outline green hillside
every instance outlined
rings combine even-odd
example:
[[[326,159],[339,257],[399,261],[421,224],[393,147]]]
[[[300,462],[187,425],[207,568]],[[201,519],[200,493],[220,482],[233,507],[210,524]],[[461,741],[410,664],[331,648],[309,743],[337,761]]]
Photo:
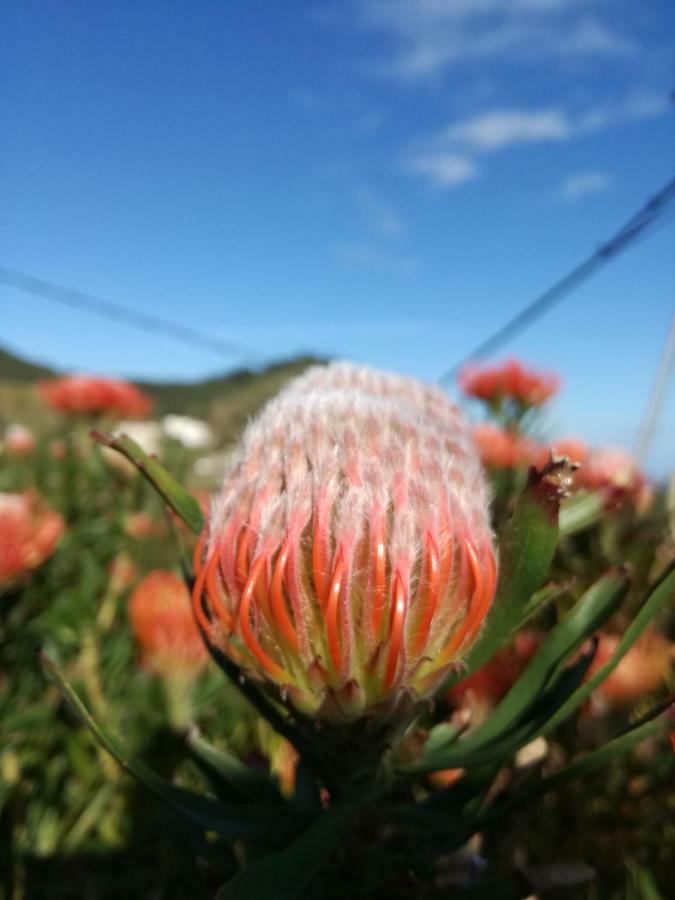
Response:
[[[321,360],[305,356],[275,363],[259,370],[240,369],[224,375],[190,383],[174,382],[136,382],[140,388],[152,396],[155,402],[153,416],[160,417],[168,413],[185,414],[208,420],[222,440],[232,440],[250,417],[291,378]],[[54,377],[56,373],[50,368],[29,362],[10,352],[0,348],[0,422],[18,421],[36,428],[52,419],[40,400],[34,384],[40,379]]]

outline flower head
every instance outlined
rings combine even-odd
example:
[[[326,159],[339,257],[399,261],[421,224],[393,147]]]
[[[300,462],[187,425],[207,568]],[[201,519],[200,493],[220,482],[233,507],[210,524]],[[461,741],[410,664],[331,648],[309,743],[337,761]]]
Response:
[[[140,418],[147,414],[152,405],[151,399],[132,384],[119,380],[88,375],[69,375],[50,381],[40,382],[39,387],[42,398],[48,405],[57,411],[82,415],[111,414],[133,418]]]
[[[0,494],[0,588],[41,565],[52,553],[64,530],[64,524],[60,515],[43,504],[34,493],[27,492],[22,494]]]
[[[475,639],[495,593],[496,569],[480,464],[461,414],[441,391],[410,380],[343,363],[313,368],[295,380],[249,425],[227,473],[196,555],[198,575],[193,595],[195,614],[208,640],[248,671],[281,686],[298,708],[323,718],[351,719],[381,707],[391,708],[402,695],[425,696],[437,686],[447,669],[463,657]]]
[[[467,364],[460,373],[458,379],[461,388],[469,396],[489,402],[498,401],[505,398],[517,401],[525,406],[541,405],[557,392],[560,384],[559,379],[555,374],[539,372],[526,368],[518,359],[510,359],[499,365],[489,366],[480,366],[476,364]]]
[[[177,674],[196,674],[207,661],[208,655],[190,608],[190,596],[184,581],[172,571],[155,570],[141,580],[129,598],[129,613],[133,630],[142,651],[142,662],[159,675],[170,676]]]
[[[595,448],[590,450],[577,476],[577,482],[579,486],[606,494],[609,502],[629,497],[638,497],[645,484],[645,478],[638,468],[634,459],[625,451],[615,448]]]
[[[548,451],[531,439],[519,433],[505,429],[490,423],[481,423],[472,427],[472,437],[483,464],[489,468],[514,469],[533,465],[540,466],[544,464],[548,455]]]

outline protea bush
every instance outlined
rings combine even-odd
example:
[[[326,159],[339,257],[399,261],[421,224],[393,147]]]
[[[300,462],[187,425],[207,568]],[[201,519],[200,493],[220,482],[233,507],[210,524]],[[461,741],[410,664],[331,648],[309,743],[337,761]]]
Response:
[[[634,555],[632,573],[622,564],[634,554],[629,537],[653,519],[632,488],[645,479],[620,475],[620,491],[604,489],[617,467],[605,466],[603,486],[579,478],[590,452],[577,443],[545,442],[527,432],[533,415],[558,384],[512,363],[480,380],[474,372],[463,384],[496,415],[501,449],[487,461],[489,428],[477,445],[460,410],[435,388],[347,364],[313,368],[289,385],[250,422],[228,463],[209,512],[125,435],[98,438],[133,462],[194,536],[191,568],[185,550],[178,551],[192,595],[154,583],[151,600],[136,593],[130,608],[145,662],[164,678],[201,654],[191,640],[197,634],[213,657],[264,729],[235,759],[236,729],[227,745],[207,741],[183,716],[173,721],[193,766],[179,784],[149,769],[93,720],[79,695],[51,661],[46,666],[83,723],[121,764],[191,824],[203,872],[219,898],[525,896],[543,888],[533,870],[481,872],[480,843],[514,834],[512,820],[542,797],[644,745],[654,759],[667,759],[672,721],[663,677],[641,682],[639,717],[580,755],[550,751],[561,729],[569,729],[605,680],[626,667],[675,596],[672,537],[653,531],[649,554]],[[210,690],[208,711],[229,708],[234,701],[222,686]],[[194,617],[188,655],[183,645],[190,608]],[[255,747],[266,753],[268,765],[261,765]]]
[[[567,887],[567,895],[620,897],[666,891],[675,855],[669,816],[675,760],[667,706],[673,686],[673,533],[667,495],[628,455],[547,431],[546,402],[560,383],[557,377],[513,363],[473,367],[467,416],[439,389],[346,363],[310,368],[251,418],[235,446],[228,444],[239,427],[223,423],[223,401],[207,415],[215,430],[207,448],[190,417],[166,422],[167,400],[158,394],[158,422],[141,419],[95,379],[70,379],[61,390],[61,414],[31,418],[15,406],[0,440],[0,882],[0,894],[31,897],[52,895],[195,897],[348,897],[547,896],[547,888]],[[88,430],[109,425],[122,433],[104,438],[105,457]],[[11,447],[9,438],[29,428],[31,452]],[[58,691],[35,663],[39,648]],[[74,729],[64,696],[86,726]],[[109,752],[141,782],[126,778]],[[247,399],[232,414],[238,423]],[[147,787],[172,808],[146,795]]]

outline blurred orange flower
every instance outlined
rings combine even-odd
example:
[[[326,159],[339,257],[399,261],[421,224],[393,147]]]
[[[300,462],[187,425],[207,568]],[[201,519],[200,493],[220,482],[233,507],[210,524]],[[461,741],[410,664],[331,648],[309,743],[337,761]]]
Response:
[[[52,381],[38,383],[42,400],[58,412],[93,415],[107,413],[133,418],[140,418],[147,414],[152,405],[152,399],[131,384],[124,381],[88,375],[68,375]]]
[[[462,369],[458,377],[459,386],[467,395],[489,402],[507,398],[515,400],[527,406],[539,405],[544,403],[558,391],[560,380],[556,374],[539,372],[526,368],[518,359],[510,359],[501,364],[492,366],[482,366],[475,364],[469,364]]]
[[[663,685],[665,678],[675,662],[675,645],[662,635],[655,631],[646,631],[631,648],[613,671],[598,688],[595,695],[611,704],[629,704],[646,694],[652,693]],[[603,632],[599,637],[598,647],[595,658],[589,673],[589,677],[607,662],[614,654],[620,641],[620,636]]]
[[[189,592],[183,580],[173,571],[155,570],[143,578],[132,594],[129,601],[129,613],[133,630],[142,652],[142,663],[156,673],[168,677],[176,674],[187,675],[196,675],[209,658],[201,635],[193,617]]]
[[[0,587],[11,582],[20,576],[40,566],[52,553],[65,528],[64,523],[60,515],[43,504],[33,492],[28,492],[21,494],[0,494]]]
[[[496,425],[488,423],[484,423],[473,426],[472,433],[473,440],[484,466],[506,469],[511,469],[533,465],[540,466],[545,463],[548,455],[548,450],[531,439],[512,431],[505,430]]]

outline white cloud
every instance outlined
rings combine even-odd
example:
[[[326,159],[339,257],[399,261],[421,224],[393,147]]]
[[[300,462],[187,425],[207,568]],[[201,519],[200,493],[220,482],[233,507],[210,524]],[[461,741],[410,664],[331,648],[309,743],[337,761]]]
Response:
[[[564,182],[562,188],[562,193],[564,198],[570,201],[576,201],[588,196],[608,191],[611,187],[612,183],[612,179],[607,173],[601,172],[581,172],[570,175]]]
[[[561,142],[597,133],[612,127],[659,116],[668,109],[668,100],[665,96],[646,94],[635,94],[609,105],[595,106],[573,113],[560,108],[529,109],[503,108],[493,109],[472,117],[458,120],[418,142],[410,156],[406,167],[408,171],[424,176],[439,188],[452,187],[477,177],[479,169],[476,161],[478,157],[503,151],[515,146],[551,142]],[[586,187],[586,193],[602,189],[597,185]]]
[[[427,177],[434,186],[441,188],[452,188],[475,178],[478,173],[476,165],[470,158],[449,152],[431,152],[420,154],[411,158],[408,167],[410,171]]]
[[[351,16],[363,29],[380,34],[389,40],[388,59],[375,68],[379,73],[412,81],[437,76],[452,65],[463,60],[489,58],[527,62],[573,57],[613,57],[633,53],[636,49],[634,41],[590,14],[586,8],[595,5],[592,0],[357,0],[348,5]]]
[[[448,126],[439,136],[439,140],[444,143],[461,145],[476,152],[492,152],[516,144],[563,140],[570,136],[571,126],[565,113],[556,109],[536,110],[532,111],[515,109],[505,110],[492,111]]]

